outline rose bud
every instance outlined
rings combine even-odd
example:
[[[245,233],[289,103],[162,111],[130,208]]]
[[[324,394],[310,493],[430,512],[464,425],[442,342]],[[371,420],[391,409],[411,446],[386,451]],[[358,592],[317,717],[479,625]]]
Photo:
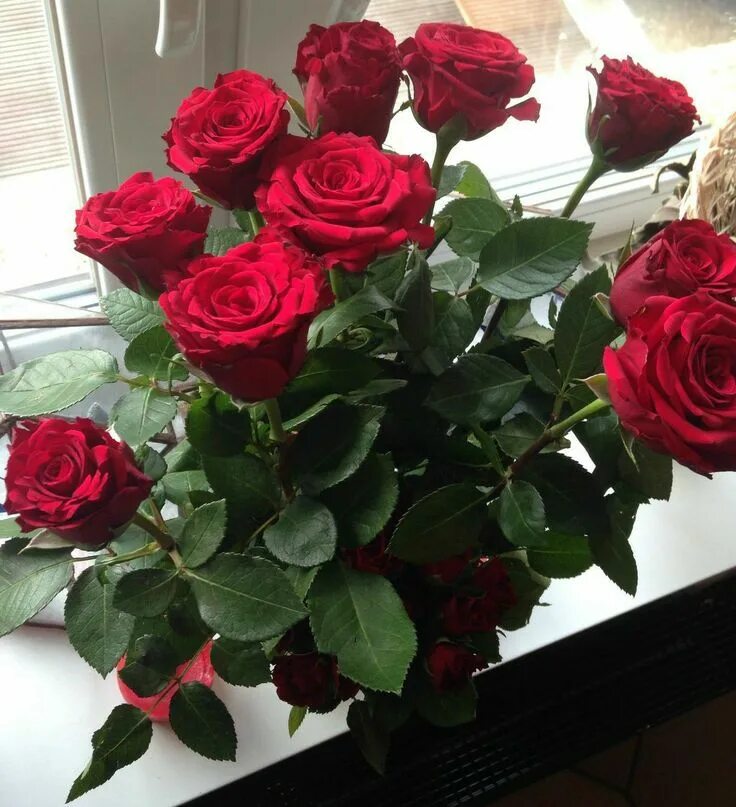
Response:
[[[510,106],[511,100],[526,95],[534,83],[534,70],[512,42],[501,35],[459,24],[443,23],[426,23],[419,26],[414,36],[406,39],[399,47],[404,68],[412,80],[414,93],[413,109],[418,122],[434,134],[455,118],[464,123],[465,131],[460,133],[461,139],[473,140],[504,124],[508,118],[537,121],[541,105],[533,98]]]
[[[306,118],[311,129],[322,132],[352,132],[358,135],[371,136],[381,146],[387,135],[400,82],[401,66],[394,36],[377,22],[364,20],[356,22],[340,22],[326,28],[313,24],[298,47],[294,71],[303,89]]]
[[[315,652],[278,656],[274,661],[272,677],[278,697],[283,701],[292,705],[321,710],[331,707],[341,700],[353,698],[359,688],[351,681],[339,675],[336,662],[333,657]]]
[[[610,295],[611,308],[617,320],[625,325],[629,318],[641,308],[649,297],[659,295],[682,297],[701,289],[715,295],[731,298],[736,297],[736,246],[727,234],[718,235],[709,223],[699,220],[675,220],[630,256],[617,272]]]
[[[459,689],[466,685],[474,672],[484,669],[488,665],[482,657],[463,646],[445,642],[437,642],[426,656],[426,665],[432,685],[436,692],[443,693]]]
[[[24,532],[45,528],[74,544],[86,547],[98,547],[110,541],[132,518],[141,502],[149,495],[153,482],[136,467],[132,451],[128,446],[117,441],[100,426],[85,418],[68,421],[56,418],[23,420],[13,429],[5,480],[7,492],[5,507],[8,513],[18,514],[18,523]]]
[[[656,76],[628,57],[624,61],[602,56],[603,68],[600,72],[591,66],[587,68],[597,81],[597,101],[587,117],[587,137],[594,151],[610,167],[624,171],[637,169],[659,158],[670,148],[693,131],[694,122],[700,120],[692,101],[683,85],[678,82]]]
[[[289,241],[323,258],[327,267],[341,266],[348,271],[360,272],[379,255],[391,253],[410,241],[416,241],[421,248],[429,247],[434,240],[434,229],[420,222],[434,202],[435,191],[431,184],[428,164],[418,155],[405,156],[382,152],[371,138],[347,134],[330,133],[314,140],[287,135],[271,151],[262,169],[263,183],[256,192],[257,205],[267,222]]]
[[[76,214],[76,250],[100,263],[129,288],[137,292],[149,290],[159,293],[178,280],[187,261],[202,252],[211,211],[210,207],[197,205],[195,198],[181,183],[171,178],[154,179],[150,172],[140,172],[133,175],[116,190],[93,195]]]
[[[494,559],[478,567],[474,573],[469,584],[470,592],[454,594],[442,607],[443,628],[450,635],[462,635],[477,632],[486,632],[492,630],[497,626],[504,611],[515,604],[516,596],[503,563],[499,558]]]
[[[306,354],[307,333],[310,323],[329,298],[325,291],[325,274],[320,264],[302,250],[265,237],[239,245],[220,257],[202,256],[189,263],[190,276],[161,296],[160,302],[167,319],[166,326],[179,349],[191,364],[198,368],[223,390],[239,400],[254,402],[277,396],[302,367]]]
[[[670,455],[681,463],[702,474],[736,469],[736,306],[701,291],[679,299],[661,296],[649,298],[644,306],[629,319],[626,343],[617,350],[606,348],[604,362],[612,404],[624,428],[652,449]]]
[[[285,109],[287,95],[270,80],[246,70],[237,70],[217,77],[213,89],[197,88],[181,103],[169,129],[163,136],[168,146],[166,153],[169,167],[188,175],[205,195],[228,208],[252,208],[256,177],[264,150],[286,131],[290,113]]]

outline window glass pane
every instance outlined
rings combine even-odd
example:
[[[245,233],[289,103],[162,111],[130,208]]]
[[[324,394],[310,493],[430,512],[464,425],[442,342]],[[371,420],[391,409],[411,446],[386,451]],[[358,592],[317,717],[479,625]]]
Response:
[[[0,15],[0,187],[0,217],[3,235],[0,241],[0,291],[22,289],[73,276],[82,276],[91,283],[89,261],[73,250],[74,209],[78,207],[79,197],[71,161],[54,60],[43,0],[3,0]],[[36,288],[28,293],[34,296],[42,295],[42,289]]]

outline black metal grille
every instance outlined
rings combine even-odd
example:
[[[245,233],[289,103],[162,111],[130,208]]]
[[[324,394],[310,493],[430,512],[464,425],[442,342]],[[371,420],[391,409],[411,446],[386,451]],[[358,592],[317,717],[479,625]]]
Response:
[[[483,807],[502,795],[574,763],[655,724],[661,723],[736,687],[736,569],[656,601],[497,668],[476,679],[480,695],[479,715],[473,724],[453,730],[437,730],[417,721],[395,733],[387,776],[380,778],[367,767],[349,736],[339,736],[195,800],[192,804],[246,803],[251,807]]]

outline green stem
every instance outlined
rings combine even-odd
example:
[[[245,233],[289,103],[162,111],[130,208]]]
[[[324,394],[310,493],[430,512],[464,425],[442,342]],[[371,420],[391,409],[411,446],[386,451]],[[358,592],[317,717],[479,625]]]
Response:
[[[492,337],[508,305],[508,300],[499,299],[495,309],[479,343],[478,344],[478,348],[484,346]]]
[[[567,418],[552,426],[545,432],[554,440],[561,436],[572,428],[579,422],[596,413],[610,406],[609,402],[597,399],[578,410]]]
[[[152,536],[158,545],[164,550],[168,552],[175,550],[175,542],[169,533],[164,531],[156,524],[140,512],[136,512],[133,517],[132,521]]]
[[[248,210],[247,213],[251,229],[254,236],[258,233],[265,223],[263,217],[257,209]]]
[[[431,170],[431,180],[434,187],[438,189],[445,164],[450,152],[458,140],[447,137],[443,137],[439,132],[436,137],[436,148]],[[423,223],[428,224],[431,222],[434,209],[434,201],[424,217]]]
[[[283,426],[280,409],[278,402],[274,397],[264,401],[264,405],[270,426],[270,436],[273,441],[283,443],[286,439],[286,435]]]
[[[425,252],[425,258],[428,259],[434,252],[451,229],[452,223],[449,218],[444,220],[441,219],[435,230],[435,237],[433,243]]]
[[[575,210],[582,199],[584,195],[597,179],[601,177],[608,169],[608,167],[599,156],[594,155],[590,165],[587,171],[576,186],[559,216],[563,218],[569,218]]]
[[[346,287],[341,267],[334,267],[328,271],[331,286],[337,302],[343,301],[346,297]]]

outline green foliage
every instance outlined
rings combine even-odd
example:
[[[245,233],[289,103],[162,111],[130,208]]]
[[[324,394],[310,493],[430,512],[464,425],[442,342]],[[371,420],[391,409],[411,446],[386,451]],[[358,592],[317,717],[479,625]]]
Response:
[[[441,727],[451,727],[470,722],[476,718],[477,692],[471,680],[463,688],[442,693],[438,693],[429,686],[425,687],[418,697],[416,707],[419,715],[433,725]]]
[[[60,411],[80,401],[104,384],[114,382],[117,378],[118,368],[115,359],[107,352],[96,349],[84,349],[64,351],[29,360],[16,368],[0,375],[0,412],[21,416],[32,416]]]
[[[456,165],[446,165],[443,170],[438,192],[438,199],[454,191],[468,197],[479,197],[485,199],[490,199],[501,205],[502,201],[491,187],[487,180],[479,168],[471,162],[463,161]]]
[[[268,528],[264,534],[265,545],[272,555],[282,562],[300,567],[312,567],[326,562],[334,557],[337,541],[337,527],[332,513],[321,503],[306,496],[296,496],[280,514],[277,522]]]
[[[530,620],[533,609],[539,604],[541,597],[549,584],[549,579],[539,574],[518,558],[506,556],[503,561],[512,584],[516,599],[516,604],[502,613],[498,626],[503,630],[516,630],[525,626]]]
[[[416,652],[416,633],[402,602],[390,582],[382,576],[353,570],[344,566],[337,560],[321,568],[308,594],[311,626],[319,651],[336,656],[341,674],[372,690],[400,693],[410,663]]]
[[[426,260],[420,258],[414,261],[415,265],[407,272],[397,290],[395,297],[397,326],[402,337],[410,349],[416,353],[421,352],[428,344],[434,328],[435,319],[431,287],[431,274]]]
[[[244,231],[242,227],[236,228],[233,227],[215,228],[210,227],[203,252],[217,256],[223,255],[232,248],[248,240],[249,233]]]
[[[289,737],[293,737],[296,732],[301,725],[308,711],[306,707],[300,706],[292,706],[292,707],[289,713],[288,724]]]
[[[519,481],[511,481],[504,488],[500,497],[500,505],[498,517],[499,524],[505,536],[512,544],[522,547],[530,547],[543,546],[547,544],[547,538],[545,532],[545,515],[544,504],[538,491],[529,482]]]
[[[434,324],[429,343],[421,353],[421,358],[432,373],[439,374],[452,364],[456,357],[466,349],[475,335],[477,328],[471,308],[465,299],[442,292],[433,294],[433,318]]]
[[[280,507],[281,493],[277,479],[272,471],[262,459],[251,454],[230,457],[204,457],[203,462],[205,473],[215,495],[226,500],[228,521],[228,527],[234,529],[240,527],[254,529]]]
[[[494,432],[494,436],[499,446],[504,453],[511,457],[517,458],[532,446],[544,432],[545,425],[528,412],[521,412],[506,421]],[[542,448],[540,453],[548,453],[570,445],[568,440],[554,442]]]
[[[128,650],[124,667],[118,672],[120,679],[137,694],[144,697],[149,697],[162,691],[169,682],[174,673],[178,663],[176,652],[166,640],[161,635],[145,635],[137,637],[132,643]]]
[[[481,254],[477,282],[488,291],[504,299],[524,299],[537,296],[552,290],[573,273],[585,251],[592,225],[582,222],[565,219],[545,218],[529,218],[513,222],[493,236],[486,244]]]
[[[111,422],[121,439],[133,446],[142,444],[161,431],[176,415],[176,399],[151,387],[136,387],[125,394],[115,404],[111,412]]]
[[[229,396],[221,392],[215,392],[211,395],[202,397],[197,399],[190,405],[186,421],[186,434],[191,446],[203,455],[224,457],[242,454],[252,436],[251,419],[248,409],[240,409],[232,401]]]
[[[148,617],[156,616],[164,612],[173,599],[176,593],[177,574],[174,568],[146,568],[133,570],[121,577],[115,584],[113,595],[113,604],[117,609],[136,616]]]
[[[199,506],[187,520],[177,540],[183,563],[189,568],[196,568],[206,562],[218,549],[225,535],[226,518],[225,501],[219,500]]]
[[[182,507],[191,506],[190,496],[192,492],[209,490],[209,485],[204,470],[178,470],[167,473],[161,480],[166,497],[174,503]]]
[[[100,305],[103,312],[108,318],[111,326],[125,341],[130,342],[138,335],[163,323],[164,319],[163,313],[158,303],[141,296],[126,288],[114,289],[110,294],[100,298]]]
[[[482,250],[496,234],[509,224],[511,218],[506,208],[493,199],[473,198],[453,200],[447,204],[436,218],[436,222],[440,223],[449,219],[452,225],[446,237],[447,243],[457,255],[478,260]]]
[[[187,378],[189,374],[185,368],[172,362],[178,350],[172,338],[163,326],[159,325],[143,332],[134,337],[126,350],[124,359],[127,369],[153,379],[166,380],[170,378],[182,380]]]
[[[533,347],[524,351],[523,355],[528,369],[534,383],[544,392],[552,394],[558,393],[562,386],[562,380],[554,359],[548,350],[542,347]]]
[[[221,637],[213,643],[211,655],[212,664],[219,676],[228,683],[239,686],[253,687],[271,680],[270,666],[267,658],[260,643],[247,643],[237,642]]]
[[[198,682],[190,682],[180,686],[173,696],[170,707],[170,724],[177,737],[186,745],[197,753],[209,759],[235,761],[237,742],[233,720],[224,704],[209,688]]]
[[[547,533],[546,537],[547,541],[546,545],[529,550],[527,554],[529,565],[536,571],[548,578],[569,578],[577,576],[588,569],[593,563],[593,558],[588,540],[584,537],[559,534]]]
[[[374,286],[366,286],[348,299],[339,303],[319,314],[310,327],[309,332],[309,343],[311,347],[315,347],[327,345],[346,329],[355,324],[368,315],[389,309],[393,307],[393,302]]]
[[[470,287],[477,268],[476,264],[468,258],[456,258],[456,259],[434,264],[430,268],[432,274],[431,285],[434,290],[447,292],[454,295],[467,291]]]

